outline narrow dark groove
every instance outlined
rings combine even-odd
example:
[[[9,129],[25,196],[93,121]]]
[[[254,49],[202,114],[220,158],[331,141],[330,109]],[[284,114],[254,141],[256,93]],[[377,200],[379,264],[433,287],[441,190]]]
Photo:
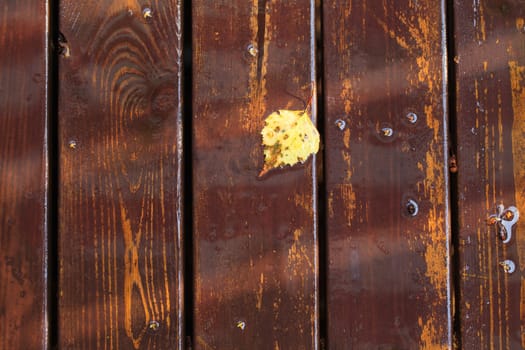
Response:
[[[193,211],[192,152],[192,118],[193,114],[192,103],[192,17],[192,0],[183,0],[183,106],[183,125],[184,189],[183,203],[184,237],[184,303],[184,330],[186,345],[186,349],[191,349],[193,342],[193,298],[194,292],[193,269]]]
[[[59,0],[49,0],[48,15],[48,72],[47,99],[48,107],[47,111],[48,125],[47,132],[48,146],[48,188],[47,225],[46,229],[47,233],[47,248],[45,254],[47,253],[47,292],[48,344],[49,348],[58,348],[59,331],[58,288],[59,290],[58,259],[58,255],[59,251],[58,246],[59,239],[58,235],[59,167],[59,149],[58,134],[59,122],[58,117],[59,95],[59,61],[58,52],[59,45],[58,41],[59,33]]]
[[[454,303],[453,304],[453,337],[455,349],[462,349],[461,324],[461,299],[460,284],[461,280],[460,271],[460,262],[459,251],[460,247],[459,228],[458,184],[456,172],[450,172],[450,208],[451,230],[452,258],[451,265],[451,273]],[[449,157],[457,157],[457,123],[456,104],[457,100],[456,93],[456,66],[454,58],[456,54],[455,41],[454,0],[446,0],[446,14],[447,54],[448,60],[447,64],[448,98],[448,107],[449,114],[448,118],[449,148]]]
[[[326,172],[324,147],[321,147],[319,159],[320,163],[318,167],[321,171],[318,175],[318,232],[319,264],[319,332],[320,350],[328,349],[328,329],[327,290],[327,263],[328,259],[327,252],[327,239],[326,235],[327,231],[326,202]],[[316,44],[315,53],[316,51],[317,94],[317,124],[320,135],[325,135],[325,121],[324,84],[324,67],[323,42],[323,1],[316,1],[316,11],[315,15],[316,21],[315,40]]]
[[[257,47],[258,51],[257,68],[257,74],[256,81],[261,83],[263,60],[264,54],[264,45],[266,29],[266,4],[267,0],[258,0],[258,4],[257,23],[258,27],[257,34]]]

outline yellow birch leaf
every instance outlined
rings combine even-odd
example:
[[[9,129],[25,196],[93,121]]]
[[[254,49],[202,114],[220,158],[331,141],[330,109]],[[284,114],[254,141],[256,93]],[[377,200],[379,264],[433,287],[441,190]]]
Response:
[[[319,133],[312,122],[308,113],[306,110],[279,110],[270,114],[265,121],[265,125],[261,132],[264,149],[264,165],[259,175],[260,178],[275,168],[281,168],[288,165],[292,166],[298,163],[304,163],[310,155],[318,152],[320,138]]]

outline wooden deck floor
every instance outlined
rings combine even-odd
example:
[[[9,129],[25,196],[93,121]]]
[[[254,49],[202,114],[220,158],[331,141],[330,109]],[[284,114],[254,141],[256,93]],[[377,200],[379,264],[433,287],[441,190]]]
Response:
[[[157,0],[146,1],[6,0],[0,8],[0,349],[278,349],[282,350],[347,349],[525,349],[525,220],[518,213],[525,210],[525,3],[521,0],[419,0],[365,1],[337,0],[219,1]],[[298,164],[275,169],[260,177],[265,155],[261,133],[267,116],[278,110],[305,111],[322,135],[319,152]]]

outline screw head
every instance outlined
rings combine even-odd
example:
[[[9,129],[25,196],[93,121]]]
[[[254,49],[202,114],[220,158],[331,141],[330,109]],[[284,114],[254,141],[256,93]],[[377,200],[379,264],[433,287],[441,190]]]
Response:
[[[409,123],[414,124],[417,122],[418,118],[417,114],[413,113],[414,112],[409,112],[408,114],[407,112],[406,118]]]
[[[149,322],[148,327],[151,331],[157,331],[160,327],[160,323],[158,321],[154,320],[153,320]]]
[[[511,260],[508,260],[508,259],[499,263],[500,267],[501,265],[505,273],[510,274],[514,272],[516,268],[516,267],[515,263]]]
[[[487,225],[491,226],[496,224],[502,220],[496,215],[492,215],[486,220],[487,224]]]
[[[419,210],[419,208],[417,202],[412,199],[411,199],[407,202],[406,207],[407,213],[411,216],[415,216],[418,214]]]
[[[388,137],[389,137],[393,136],[394,132],[392,128],[388,127],[383,127],[381,130],[383,136]]]
[[[258,49],[252,44],[249,44],[247,48],[248,53],[253,57],[256,57],[258,53]]]
[[[144,19],[148,19],[153,17],[153,12],[151,8],[147,7],[145,8],[144,8],[142,12]]]
[[[68,143],[69,148],[72,149],[76,149],[77,145],[77,142],[74,140],[70,140]]]
[[[509,210],[507,210],[503,213],[502,218],[504,219],[508,221],[509,221],[513,220],[514,216],[514,215],[513,211]]]
[[[335,122],[335,124],[338,128],[338,129],[342,131],[344,130],[346,126],[346,122],[345,121],[341,119],[337,119]]]
[[[241,320],[239,320],[238,322],[237,320],[236,327],[239,328],[241,330],[245,330],[246,326],[246,322]]]

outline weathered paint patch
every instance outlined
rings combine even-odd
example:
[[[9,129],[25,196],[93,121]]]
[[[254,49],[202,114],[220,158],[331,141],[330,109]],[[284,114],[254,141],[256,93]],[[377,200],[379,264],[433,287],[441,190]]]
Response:
[[[440,338],[440,334],[444,331],[442,330],[436,333],[436,329],[440,329],[440,326],[435,324],[432,319],[428,319],[425,323],[420,317],[417,322],[422,329],[421,340],[421,349],[430,350],[442,350],[449,349],[448,344],[441,344]]]
[[[355,216],[355,212],[357,208],[356,199],[356,194],[353,188],[352,184],[348,183],[336,185],[334,189],[331,192],[328,197],[328,209],[329,217],[333,218],[337,215],[342,215],[345,219],[349,228]],[[336,213],[334,209],[334,201],[344,203],[344,213]]]
[[[264,284],[264,275],[262,272],[260,275],[259,286],[258,290],[256,292],[256,308],[257,310],[261,310],[263,300]]]
[[[426,242],[425,258],[426,268],[425,275],[429,280],[438,298],[434,302],[432,317],[423,324],[420,341],[423,349],[442,349],[448,346],[441,343],[440,336],[451,332],[447,323],[435,322],[443,317],[442,313],[444,310],[436,307],[443,304],[447,305],[446,312],[450,313],[450,300],[447,300],[450,286],[447,260],[449,256],[448,245],[448,235],[445,214],[446,206],[444,193],[446,193],[445,168],[442,163],[445,158],[443,151],[443,120],[436,108],[436,101],[431,99],[426,102],[424,109],[428,128],[433,131],[433,137],[427,152],[424,166],[425,174],[424,186],[425,196],[433,205],[427,215],[427,231],[431,233]],[[440,41],[440,32],[435,30],[431,24],[438,21],[430,16],[418,18],[416,26],[408,27],[413,39],[416,43],[418,57],[416,61],[420,70],[417,76],[419,83],[426,85],[431,96],[439,96],[441,92],[442,71],[436,67],[441,64],[435,58],[435,43]],[[437,12],[432,15],[438,16]]]
[[[293,244],[291,246],[288,251],[288,271],[289,271],[287,275],[296,277],[300,276],[305,279],[307,279],[311,271],[315,271],[315,267],[312,261],[311,253],[308,248],[308,247],[301,243],[301,237],[303,233],[303,229],[295,229],[294,232]]]
[[[251,7],[251,15],[249,19],[250,37],[251,43],[247,44],[247,51],[249,46],[256,48],[255,55],[249,58],[248,86],[247,105],[241,107],[241,128],[249,133],[257,132],[260,128],[267,106],[265,102],[267,94],[267,87],[266,89],[269,52],[269,47],[271,34],[271,11],[265,11],[264,24],[259,23],[259,0],[252,0]],[[257,46],[262,42],[262,47]]]
[[[340,96],[344,104],[345,114],[350,114],[352,110],[353,92],[352,87],[352,83],[350,79],[345,79],[342,83],[342,87]]]

